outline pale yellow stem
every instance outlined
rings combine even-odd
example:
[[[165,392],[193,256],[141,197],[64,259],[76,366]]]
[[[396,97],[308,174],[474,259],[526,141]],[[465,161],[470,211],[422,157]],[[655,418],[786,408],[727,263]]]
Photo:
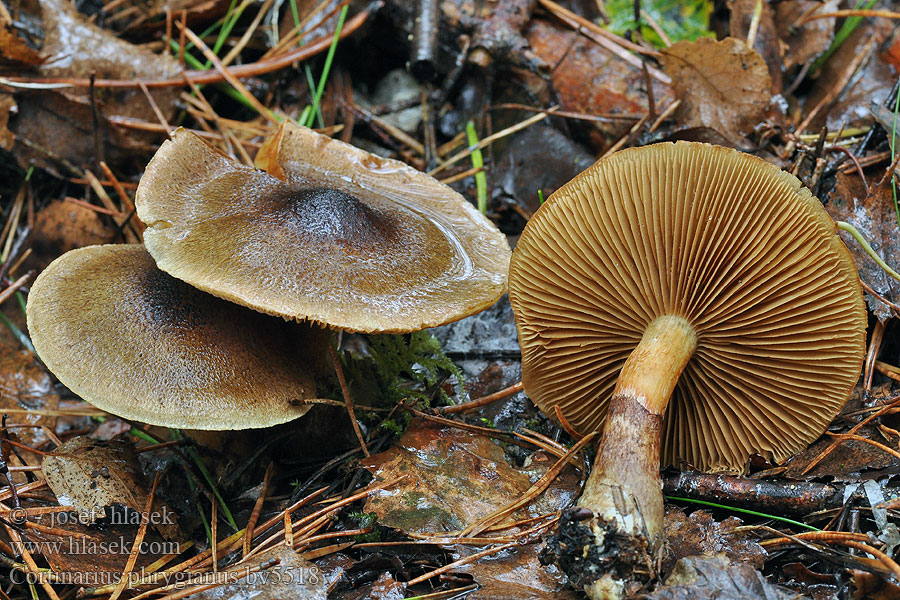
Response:
[[[659,473],[661,436],[663,415],[679,377],[696,350],[697,336],[690,324],[682,317],[667,315],[656,319],[648,325],[641,340],[625,362],[609,404],[600,449],[578,505],[591,510],[593,515],[589,523],[596,547],[603,552],[609,552],[607,538],[611,533],[628,536],[645,543],[637,542],[635,547],[647,549],[646,561],[652,563],[663,543],[663,500]],[[624,594],[625,584],[613,569],[583,587],[591,599],[618,599]],[[587,547],[582,552],[588,556]]]
[[[621,395],[633,398],[652,414],[663,414],[680,375],[696,349],[697,341],[696,334],[692,326],[683,317],[666,315],[657,318],[648,325],[639,344],[628,357],[619,375],[613,395]]]

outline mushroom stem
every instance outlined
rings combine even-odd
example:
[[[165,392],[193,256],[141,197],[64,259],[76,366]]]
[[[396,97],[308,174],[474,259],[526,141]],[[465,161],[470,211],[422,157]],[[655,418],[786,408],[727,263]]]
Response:
[[[651,569],[663,540],[663,501],[659,471],[662,421],[665,410],[679,377],[696,349],[696,333],[686,320],[678,316],[666,315],[656,319],[648,325],[640,342],[625,362],[609,405],[599,452],[578,504],[582,516],[591,511],[589,546],[581,550],[590,568],[592,554],[608,566],[599,578],[583,577],[585,590],[591,598],[618,598],[625,594],[624,586],[634,570]],[[626,556],[643,557],[628,567],[622,562],[630,560]]]

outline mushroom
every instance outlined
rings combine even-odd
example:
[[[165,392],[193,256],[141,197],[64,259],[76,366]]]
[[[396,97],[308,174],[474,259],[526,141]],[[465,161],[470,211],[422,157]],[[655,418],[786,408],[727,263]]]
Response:
[[[151,160],[139,184],[135,201],[139,218],[148,225],[143,241],[161,269],[209,293],[269,314],[357,332],[401,333],[444,324],[488,307],[505,292],[510,251],[504,236],[460,195],[429,176],[398,161],[382,158],[286,121],[265,144],[257,161],[269,174],[235,163],[183,128],[176,131]]]
[[[844,404],[859,375],[865,349],[866,315],[856,268],[821,204],[795,177],[758,158],[730,149],[698,143],[676,142],[625,150],[604,158],[555,192],[526,226],[511,260],[509,287],[522,350],[524,389],[542,411],[553,417],[558,409],[573,429],[584,434],[603,427],[599,450],[578,506],[561,516],[555,552],[571,581],[594,598],[618,598],[645,583],[664,541],[660,465],[684,461],[706,471],[743,471],[752,452],[777,462],[784,460],[819,436]]]
[[[311,339],[288,324],[206,294],[157,269],[150,255],[140,245],[104,245],[75,249],[54,260],[36,279],[27,298],[27,323],[35,351],[59,380],[88,402],[111,413],[150,424],[181,428],[215,430],[267,427],[303,416],[311,406],[302,401],[315,397],[314,380],[303,360],[303,354],[317,349],[301,347]]]

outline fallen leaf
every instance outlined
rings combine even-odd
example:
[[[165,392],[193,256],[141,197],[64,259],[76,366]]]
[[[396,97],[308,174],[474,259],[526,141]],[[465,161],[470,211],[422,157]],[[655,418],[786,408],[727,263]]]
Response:
[[[622,60],[594,42],[571,30],[561,28],[544,19],[533,19],[524,32],[533,51],[549,68],[551,80],[562,110],[589,114],[645,116],[648,110],[648,96],[643,71]],[[593,124],[607,147],[629,131],[635,121],[631,119],[612,119]],[[651,78],[656,108],[659,112],[673,100],[672,89]],[[536,194],[536,189],[530,192]]]
[[[117,584],[127,562],[138,531],[138,525],[130,522],[112,522],[100,527],[87,524],[83,519],[84,515],[77,512],[57,512],[38,516],[31,520],[43,528],[25,528],[22,539],[31,553],[43,556],[53,571],[55,577],[59,582],[82,587],[93,587]],[[137,574],[164,555],[178,552],[180,547],[177,541],[165,541],[155,531],[147,530],[136,560],[134,572]]]
[[[133,445],[125,438],[117,438],[107,443],[96,442],[86,437],[79,436],[65,442],[43,460],[42,469],[49,485],[61,505],[74,507],[89,523],[101,519],[123,519],[132,524],[138,524],[148,499],[148,494]],[[155,497],[149,522],[167,539],[176,539],[180,536],[173,511]],[[108,507],[121,506],[127,509],[120,518],[121,511],[109,512]]]
[[[53,389],[53,383],[46,371],[38,365],[30,351],[20,350],[17,342],[0,342],[0,413],[7,409],[36,411],[41,410],[56,410],[59,406],[59,396]],[[41,425],[52,431],[56,428],[57,417],[29,412],[10,413],[7,425],[20,424],[26,427],[9,427],[9,434],[15,442],[34,448],[51,440]],[[28,464],[35,465],[40,462],[39,456],[20,448],[19,453]],[[5,459],[10,466],[23,466],[22,461],[12,452]],[[26,478],[24,473],[11,473],[14,482],[24,483]],[[6,479],[0,476],[0,486],[6,485]]]
[[[492,178],[492,184],[503,195],[533,213],[540,207],[538,190],[542,191],[544,198],[593,164],[595,158],[578,144],[558,130],[548,125],[536,124],[513,135],[508,144],[498,155]]]
[[[737,39],[747,40],[753,21],[757,26],[753,47],[765,61],[771,81],[771,94],[780,94],[783,86],[782,76],[783,52],[781,44],[775,24],[773,6],[767,2],[756,0],[727,0],[731,15],[729,20],[730,36]],[[757,7],[762,11],[757,15]]]
[[[807,132],[818,133],[824,125],[832,132],[840,128],[860,127],[871,124],[870,103],[884,104],[897,77],[890,63],[879,50],[894,30],[895,22],[887,19],[862,19],[854,31],[827,60],[816,75],[803,103],[804,117],[827,96],[843,78],[848,77],[848,69],[863,53],[867,54],[861,65],[849,79],[849,83],[836,97],[823,107],[807,128]]]
[[[424,420],[414,420],[394,448],[363,461],[361,465],[372,472],[378,480],[388,480],[404,474],[409,475],[388,490],[383,490],[369,497],[363,510],[376,513],[380,524],[411,533],[437,533],[462,529],[519,498],[557,460],[541,452],[533,453],[530,466],[520,470],[507,463],[502,448],[488,437],[475,433],[433,424]],[[572,468],[566,467],[545,492],[525,508],[515,512],[513,518],[528,518],[554,512],[569,504],[578,492],[578,478]]]
[[[896,242],[900,234],[900,226],[895,211],[893,195],[888,185],[880,189],[875,187],[874,182],[870,183],[871,195],[867,195],[862,182],[856,173],[846,174],[838,173],[836,185],[825,208],[835,220],[847,222],[854,226],[886,263],[896,271],[900,271],[900,245]],[[850,234],[840,231],[842,238],[850,251],[862,279],[878,293],[893,303],[900,303],[900,283],[880,268]],[[867,306],[882,321],[892,316],[889,308],[866,292]]]
[[[354,566],[355,561],[347,555],[340,552],[327,555],[316,561],[316,565],[320,570],[323,576],[327,589],[333,590],[342,584],[346,583],[348,579],[346,572]]]
[[[31,236],[33,251],[43,259],[38,265],[42,270],[52,260],[63,253],[82,246],[104,244],[112,242],[116,233],[114,229],[104,224],[97,212],[72,202],[53,200],[37,213]]]
[[[770,99],[771,81],[766,64],[760,55],[735,37],[718,41],[708,38],[700,38],[693,42],[681,41],[662,51],[661,60],[665,70],[671,76],[676,95],[682,102],[673,117],[685,128],[706,127],[711,128],[735,144],[739,144],[745,134],[751,131],[765,116]]]
[[[801,17],[816,6],[818,12],[827,13],[836,10],[840,0],[827,0],[823,2],[815,0],[790,0],[775,4],[775,22],[784,50],[784,67],[786,71],[794,67],[808,64],[828,49],[834,37],[834,22],[829,19],[810,20],[797,28],[796,24]]]
[[[15,154],[23,166],[32,163],[56,172],[65,163],[79,167],[91,167],[95,158],[114,163],[134,154],[151,150],[160,135],[115,128],[106,118],[115,115],[157,122],[157,118],[140,88],[95,90],[96,117],[88,88],[66,88],[55,90],[25,90],[17,87],[14,97],[18,105],[18,114],[10,120],[9,129],[17,138]],[[67,78],[86,78],[91,77],[130,80],[172,78],[182,70],[179,64],[168,55],[159,55],[115,37],[112,33],[97,27],[65,0],[43,0],[33,3],[15,0],[12,9],[25,13],[44,38],[40,51],[44,61],[31,72],[38,77]],[[173,118],[179,88],[159,88],[150,92],[166,118]],[[99,137],[101,157],[97,157],[95,143]]]
[[[851,570],[854,591],[852,597],[855,600],[895,600],[900,597],[900,586],[884,577],[866,571],[858,570]]]
[[[336,600],[367,600],[371,599],[386,600],[403,600],[406,596],[406,584],[396,581],[392,575],[388,572],[383,572],[376,581],[358,586],[351,590],[345,591],[338,596]]]
[[[8,95],[0,94],[0,149],[7,150],[11,150],[15,142],[15,137],[9,129],[9,118],[18,108],[12,96]]]
[[[767,582],[757,570],[747,565],[735,565],[722,555],[714,557],[689,557],[680,560],[664,586],[647,596],[648,600],[707,600],[711,598],[718,600],[796,600],[796,594],[781,589]]]
[[[466,600],[539,600],[550,598],[557,600],[575,600],[582,596],[568,587],[566,578],[555,565],[541,565],[538,556],[540,549],[539,544],[528,544],[513,548],[505,552],[480,559],[454,569],[454,573],[465,573],[471,575],[480,588],[466,595]]]
[[[35,40],[31,39],[15,5],[13,4],[11,13],[0,9],[0,65],[7,65],[15,67],[24,67],[37,65],[44,61],[40,53]]]
[[[802,474],[808,464],[830,446],[834,440],[827,436],[792,458],[786,466],[783,476],[790,479],[825,477],[832,477],[839,481],[858,481],[858,474],[862,471],[884,469],[898,462],[891,455],[870,444],[854,440],[844,440],[827,456],[819,462],[808,473]],[[857,435],[878,441],[884,438],[874,427],[865,427],[858,431]]]
[[[750,532],[736,530],[742,525],[742,521],[735,517],[729,517],[720,522],[716,521],[709,510],[697,510],[688,515],[681,508],[671,507],[666,512],[664,525],[666,533],[666,547],[667,553],[663,572],[669,571],[677,561],[690,556],[713,556],[721,553],[733,562],[746,564],[761,569],[767,557],[766,551],[758,544],[755,536]]]

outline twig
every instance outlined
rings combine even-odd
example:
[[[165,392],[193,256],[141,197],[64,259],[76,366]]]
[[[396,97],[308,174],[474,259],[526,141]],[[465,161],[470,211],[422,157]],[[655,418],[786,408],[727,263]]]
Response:
[[[119,196],[122,213],[135,213],[135,208],[133,203],[125,188],[105,162],[101,162],[100,167],[104,174],[107,178],[108,182],[99,182],[103,185],[111,185]],[[144,224],[137,218],[136,213],[132,217],[129,221],[131,227],[137,237],[141,238],[144,228]]]
[[[651,125],[648,130],[651,134],[667,119],[677,110],[681,103],[680,98],[670,103],[667,107],[657,118]]]
[[[796,133],[802,133],[822,109],[836,99],[843,91],[854,74],[860,67],[870,56],[871,51],[875,44],[874,38],[866,46],[851,62],[844,71],[839,79],[831,89],[810,112],[796,128]]]
[[[477,522],[464,529],[462,533],[462,537],[476,536],[495,523],[519,508],[525,506],[531,502],[548,487],[575,455],[589,442],[594,438],[597,432],[593,432],[579,441],[562,457],[557,460],[555,464],[518,499],[484,517]]]
[[[291,52],[254,63],[224,68],[233,78],[245,78],[259,76],[285,68],[296,62],[304,61],[328,49],[332,42],[332,36],[328,35],[319,38]],[[89,87],[91,83],[89,78],[40,78],[18,77],[0,77],[0,84],[16,87],[22,84],[63,84],[73,87]],[[225,81],[224,75],[220,71],[194,70],[185,72],[198,84],[207,84]],[[96,79],[93,84],[97,88],[135,88],[140,86],[137,79]],[[365,23],[369,15],[369,11],[365,10],[356,15],[346,23],[341,33],[341,39],[350,35]],[[171,79],[141,80],[148,88],[167,87],[178,87],[183,85],[183,79],[180,75]],[[181,31],[187,31],[183,24],[175,22]]]
[[[437,59],[438,45],[438,33],[440,12],[438,0],[419,0],[418,3],[410,55],[410,72],[421,81],[434,81],[438,75],[435,65]]]
[[[860,280],[863,289],[875,298],[890,308],[893,313],[900,318],[900,305],[895,304],[891,302],[885,298],[864,281]]]
[[[672,43],[669,37],[656,20],[648,13],[644,9],[640,9],[640,16],[660,38],[663,43],[666,47],[670,47]]]
[[[574,439],[578,440],[582,439],[582,435],[576,431],[574,427],[569,423],[558,404],[555,404],[553,408],[555,416],[563,430]]]
[[[863,169],[856,155],[846,147],[839,145],[831,145],[826,148],[826,152],[832,152],[839,151],[844,153],[848,157],[849,157],[856,169],[863,183],[867,197],[870,193],[869,185],[863,171]]]
[[[871,421],[884,415],[889,414],[890,410],[896,408],[900,403],[900,397],[897,397],[888,404],[884,405],[867,417],[852,427],[848,433],[855,433]],[[841,444],[840,440],[834,440],[825,450],[816,457],[801,471],[800,476],[805,475],[832,452]]]
[[[640,119],[641,115],[617,114],[608,113],[590,114],[557,110],[552,114],[556,117],[597,122],[635,121]],[[487,110],[499,110],[504,109],[523,110],[536,113],[546,111],[551,109],[531,106],[519,103],[503,103],[489,106]]]
[[[827,432],[825,433],[835,439],[841,440],[856,441],[869,444],[887,453],[900,460],[900,452],[881,443],[859,435],[846,433],[843,434],[839,433]]]
[[[468,411],[477,408],[487,405],[499,400],[504,399],[517,393],[523,391],[523,385],[521,381],[501,390],[469,402],[443,407],[438,410],[441,414],[451,414]]]
[[[112,201],[104,188],[94,174],[89,171],[84,171],[84,176],[88,181],[91,188],[97,195],[104,207],[112,211],[118,213],[118,209]],[[123,234],[126,241],[130,243],[137,243],[141,240],[129,229],[125,229],[125,225],[127,224],[131,217],[130,215],[124,215],[118,214],[111,217],[116,226]]]
[[[270,478],[274,468],[274,463],[270,462],[265,472],[261,491],[255,503],[246,527],[243,546],[243,557],[249,554],[255,526],[259,518],[268,489]]]
[[[257,14],[240,39],[225,56],[222,60],[222,64],[226,66],[230,65],[245,47],[258,27],[263,17],[269,10],[272,4],[273,0],[265,0],[262,7],[257,12]]]
[[[848,9],[843,10],[837,10],[827,13],[811,14],[807,15],[799,21],[798,25],[802,25],[806,23],[814,20],[830,18],[839,18],[856,16],[861,17],[876,17],[894,19],[900,19],[900,13],[886,10]]]
[[[558,17],[564,20],[576,23],[580,26],[605,38],[624,48],[636,53],[656,57],[660,56],[659,52],[654,50],[645,48],[611,32],[597,25],[591,21],[563,7],[552,0],[538,0],[538,3]]]
[[[499,553],[507,549],[517,546],[519,542],[512,542],[479,552],[468,556],[450,563],[406,582],[407,588],[420,583],[458,567],[475,561],[488,556]]]
[[[183,30],[186,35],[212,64],[215,68],[231,86],[237,90],[254,108],[257,112],[275,125],[279,125],[279,119],[252,94],[237,77],[232,74],[222,63],[219,59],[197,35],[193,33],[190,29],[185,27]],[[196,84],[196,78],[194,80]]]
[[[731,505],[740,508],[751,508],[781,515],[804,515],[820,510],[844,507],[845,486],[837,483],[827,484],[801,481],[760,479],[686,471],[663,475],[663,491],[666,496],[677,496]],[[857,490],[853,497],[862,497]]]
[[[888,377],[896,381],[900,381],[900,368],[888,364],[881,361],[875,361],[875,367],[879,372]]]
[[[0,294],[0,306],[19,289],[23,286],[27,284],[34,275],[34,271],[33,270],[26,273],[20,277],[14,282],[4,289]]]
[[[346,108],[356,113],[366,121],[377,124],[382,129],[421,156],[425,156],[425,148],[423,144],[408,134],[398,127],[376,115],[370,111],[356,104],[349,104]]]
[[[486,171],[486,167],[482,166],[477,168],[474,167],[455,174],[438,180],[443,184],[448,185],[480,173]]]
[[[149,103],[154,114],[165,130],[168,136],[170,137],[173,130],[167,121],[156,102],[150,93],[148,88],[144,83],[139,81],[139,85]],[[101,159],[99,162],[103,162]]]
[[[333,346],[329,343],[328,345],[334,369],[337,375],[343,397],[345,402],[345,406],[352,424],[355,433],[365,457],[369,457],[370,455],[366,442],[355,416],[354,406],[350,396],[349,388],[346,381],[337,353]]]
[[[129,576],[132,573],[141,550],[142,543],[145,536],[149,523],[156,492],[162,471],[157,471],[149,493],[148,498],[141,516],[141,521],[130,553],[123,572],[118,584],[115,590],[110,597],[110,600],[118,600],[129,581]]]
[[[885,322],[881,320],[877,320],[869,342],[869,346],[865,362],[864,371],[864,388],[867,393],[871,391],[871,385],[877,356],[880,352],[886,327]]]
[[[587,37],[619,58],[627,62],[637,69],[641,69],[641,60],[632,54],[628,50],[655,57],[661,54],[656,51],[647,49],[632,43],[600,27],[586,19],[562,7],[551,0],[538,0],[538,2],[581,34]],[[668,75],[656,68],[648,67],[651,75],[660,82],[667,85],[671,84],[671,79]]]

